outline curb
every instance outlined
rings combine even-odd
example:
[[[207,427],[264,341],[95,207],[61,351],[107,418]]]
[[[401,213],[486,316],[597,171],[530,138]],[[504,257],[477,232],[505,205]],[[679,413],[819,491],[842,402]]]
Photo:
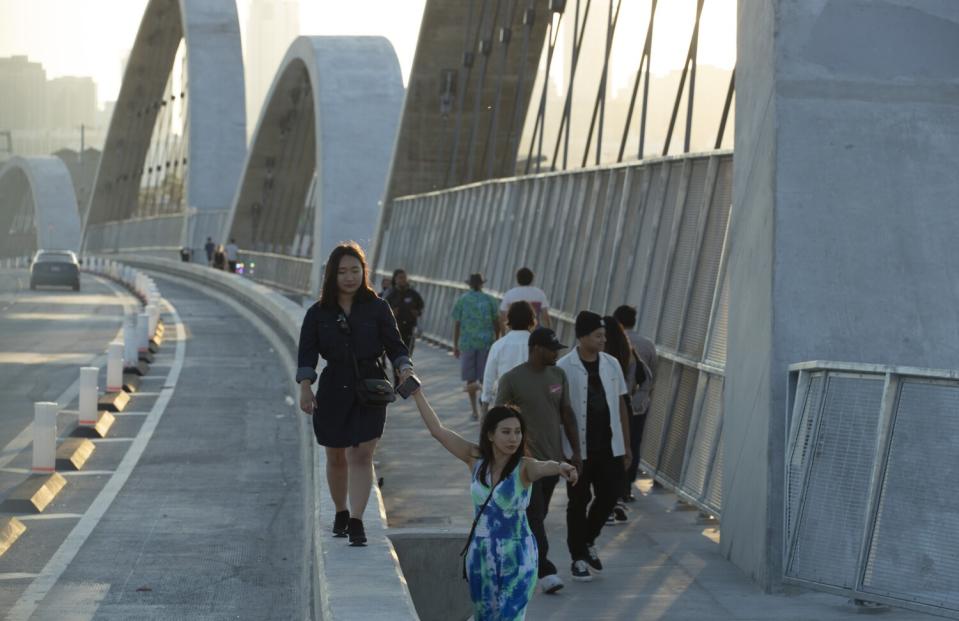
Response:
[[[15,487],[0,506],[5,511],[16,513],[41,513],[56,497],[66,484],[66,479],[61,475],[55,472],[47,475],[32,475]]]

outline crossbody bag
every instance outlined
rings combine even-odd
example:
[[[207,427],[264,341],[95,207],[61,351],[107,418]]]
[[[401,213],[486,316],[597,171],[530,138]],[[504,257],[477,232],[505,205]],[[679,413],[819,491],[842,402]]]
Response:
[[[496,488],[502,481],[502,476],[501,480],[491,487],[490,492],[477,513],[472,524],[468,537],[464,546],[460,553],[462,560],[462,575],[463,579],[468,581],[466,566],[466,557],[469,546],[473,539],[478,522],[484,511],[491,499]]]

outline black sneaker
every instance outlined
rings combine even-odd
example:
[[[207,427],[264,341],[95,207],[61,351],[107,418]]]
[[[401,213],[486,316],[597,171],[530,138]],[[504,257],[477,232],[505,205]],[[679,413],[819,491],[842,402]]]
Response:
[[[571,570],[572,580],[583,582],[591,581],[592,577],[589,566],[585,560],[577,560],[572,563]]]
[[[335,537],[346,537],[348,533],[349,514],[349,510],[344,510],[335,513],[334,522],[332,530]]]
[[[599,559],[595,545],[590,544],[587,548],[588,552],[588,558],[585,560],[589,567],[591,573],[601,574],[603,570],[603,566],[601,560]]]
[[[362,520],[355,518],[349,518],[349,526],[348,528],[349,542],[351,546],[365,546],[367,541]]]

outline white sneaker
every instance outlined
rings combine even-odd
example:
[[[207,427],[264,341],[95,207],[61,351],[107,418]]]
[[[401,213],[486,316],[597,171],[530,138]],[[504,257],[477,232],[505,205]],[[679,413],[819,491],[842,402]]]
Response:
[[[592,576],[588,564],[583,560],[578,560],[573,562],[571,568],[571,574],[574,581],[586,582],[592,580]]]
[[[553,594],[562,589],[565,585],[559,576],[554,574],[543,577],[539,579],[540,590],[541,589],[543,593],[549,594]]]
[[[613,510],[606,520],[606,525],[625,525],[629,520],[627,507],[621,503],[617,503]]]

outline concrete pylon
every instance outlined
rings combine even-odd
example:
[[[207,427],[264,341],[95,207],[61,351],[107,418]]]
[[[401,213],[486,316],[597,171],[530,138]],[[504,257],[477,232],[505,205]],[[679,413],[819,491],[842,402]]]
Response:
[[[787,365],[803,361],[824,360],[946,368],[959,367],[959,289],[956,285],[956,240],[959,236],[959,175],[959,106],[954,105],[959,78],[959,4],[919,1],[820,0],[815,2],[739,0],[734,194],[730,226],[728,351],[725,375],[722,552],[764,587],[775,590],[782,578],[784,471],[787,411]]]

